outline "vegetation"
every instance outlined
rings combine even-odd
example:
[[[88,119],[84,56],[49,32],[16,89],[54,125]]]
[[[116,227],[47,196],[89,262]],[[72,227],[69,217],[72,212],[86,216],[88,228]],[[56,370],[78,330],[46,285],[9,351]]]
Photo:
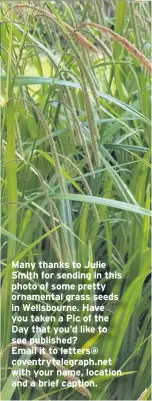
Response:
[[[88,344],[98,346],[101,360],[111,356],[115,369],[122,369],[124,376],[116,379],[96,377],[97,387],[90,389],[92,400],[125,400],[150,399],[150,282],[149,277],[150,255],[150,129],[150,2],[108,1],[69,0],[11,1],[2,0],[1,16],[2,22],[1,64],[2,146],[3,157],[2,170],[2,298],[2,400],[44,400],[83,399],[88,396],[78,389],[51,389],[29,388],[24,389],[12,387],[11,358],[11,316],[12,260],[27,261],[78,261],[83,265],[90,261],[100,260],[106,263],[110,272],[116,271],[122,273],[122,280],[116,282],[109,280],[107,284],[108,293],[118,293],[120,302],[107,302],[106,307],[110,317],[110,325],[107,335],[78,337],[78,347]]]

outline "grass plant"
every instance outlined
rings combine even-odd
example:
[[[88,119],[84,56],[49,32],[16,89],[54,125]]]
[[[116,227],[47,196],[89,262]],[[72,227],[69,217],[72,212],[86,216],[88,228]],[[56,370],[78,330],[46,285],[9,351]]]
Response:
[[[108,2],[108,11],[103,1],[73,0],[10,1],[2,0],[1,13],[1,59],[2,151],[2,250],[2,298],[1,303],[2,325],[2,400],[81,400],[90,396],[85,388],[60,388],[45,390],[37,387],[24,389],[12,387],[11,356],[11,295],[12,277],[11,260],[28,261],[79,261],[84,265],[89,260],[101,260],[106,262],[109,270],[123,273],[121,282],[108,281],[107,291],[120,295],[119,303],[107,302],[106,307],[110,315],[110,327],[107,335],[86,336],[85,341],[78,334],[78,346],[87,348],[87,344],[98,346],[100,359],[113,358],[113,368],[122,369],[122,378],[102,377],[87,378],[95,381],[97,386],[89,390],[93,400],[150,400],[150,282],[149,277],[150,255],[150,136],[151,132],[150,109],[150,28],[150,1],[144,2],[124,1]],[[54,365],[54,378],[57,371]]]

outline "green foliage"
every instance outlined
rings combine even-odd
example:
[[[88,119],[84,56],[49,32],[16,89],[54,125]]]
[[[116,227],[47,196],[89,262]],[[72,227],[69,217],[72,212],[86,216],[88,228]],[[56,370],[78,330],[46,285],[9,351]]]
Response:
[[[108,336],[87,337],[84,345],[78,338],[79,347],[86,346],[87,342],[98,345],[101,359],[112,356],[114,367],[123,371],[122,378],[102,378],[91,391],[92,399],[105,400],[136,400],[146,388],[142,399],[150,399],[150,285],[149,280],[150,248],[150,77],[144,66],[116,41],[93,28],[82,27],[81,23],[85,21],[97,23],[112,28],[136,47],[149,59],[150,55],[150,35],[149,2],[138,3],[123,1],[109,2],[110,17],[100,0],[92,2],[87,0],[77,1],[34,1],[42,10],[40,17],[33,9],[9,7],[19,3],[29,5],[28,1],[3,1],[1,13],[2,23],[1,65],[2,145],[4,153],[2,167],[2,279],[2,400],[82,399],[82,394],[73,390],[59,388],[48,392],[38,388],[22,390],[11,386],[12,376],[10,368],[11,316],[11,263],[13,259],[25,261],[38,261],[42,259],[46,261],[79,261],[84,265],[89,260],[103,260],[111,270],[121,272],[123,280],[114,284],[112,280],[107,283],[108,292],[114,292],[120,296],[119,303],[107,302],[106,309],[110,311],[110,324]],[[74,34],[70,34],[67,23],[87,39],[86,43],[78,41]],[[55,16],[55,21],[50,20],[43,13],[43,9]],[[88,48],[87,42],[97,47],[97,52],[93,52]]]

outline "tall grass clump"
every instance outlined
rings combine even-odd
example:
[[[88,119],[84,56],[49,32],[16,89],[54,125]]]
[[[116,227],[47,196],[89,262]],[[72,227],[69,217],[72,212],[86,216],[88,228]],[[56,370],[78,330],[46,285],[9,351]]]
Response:
[[[1,246],[2,264],[1,320],[2,326],[2,400],[9,400],[63,400],[92,398],[98,400],[150,400],[150,281],[149,277],[150,257],[150,157],[151,142],[150,99],[150,75],[151,71],[150,54],[150,2],[106,1],[70,0],[12,1],[2,0],[1,11],[1,113],[2,148],[2,215],[1,222],[2,242]],[[12,278],[11,263],[13,259],[21,261],[66,261],[70,264],[74,260],[84,265],[89,261],[101,260],[106,263],[108,271],[122,273],[121,281],[108,280],[107,291],[119,294],[119,302],[107,302],[104,307],[110,318],[107,335],[86,336],[85,341],[78,335],[78,348],[89,345],[99,347],[98,359],[112,358],[114,369],[122,369],[122,377],[118,378],[100,376],[85,378],[94,381],[95,387],[88,389],[80,385],[70,388],[41,389],[37,386],[25,388],[12,387],[11,354],[12,341],[11,328],[12,322],[11,300]],[[56,377],[56,360],[51,363]],[[55,319],[58,325],[58,314]],[[53,336],[53,325],[50,329]]]

